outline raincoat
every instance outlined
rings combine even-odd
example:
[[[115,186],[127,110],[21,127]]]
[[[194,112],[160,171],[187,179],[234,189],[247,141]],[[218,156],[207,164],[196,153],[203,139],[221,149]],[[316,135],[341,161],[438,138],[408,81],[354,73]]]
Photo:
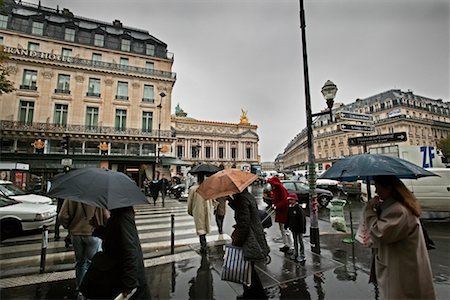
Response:
[[[266,181],[271,184],[272,190],[272,200],[273,204],[276,208],[275,213],[275,222],[284,224],[287,222],[288,208],[288,193],[277,176],[273,176]]]
[[[211,204],[211,200],[206,200],[196,192],[199,186],[200,185],[193,185],[189,190],[187,202],[187,211],[189,215],[193,216],[196,228],[197,235],[202,235],[210,233],[210,220]]]
[[[375,270],[376,278],[381,290],[381,299],[435,299],[435,294],[432,279],[432,272],[429,257],[421,227],[420,220],[407,208],[399,202],[391,198],[382,202],[379,212],[370,209],[368,205],[364,213],[366,223],[368,227],[373,244],[375,261],[372,266]]]
[[[235,222],[236,220],[235,230],[233,234],[233,245],[242,247],[244,256],[246,260],[255,261],[265,259],[270,251],[265,236],[264,230],[262,226],[257,205],[253,195],[252,195],[247,191],[245,191],[235,195],[233,200],[229,200],[229,205],[235,212]]]

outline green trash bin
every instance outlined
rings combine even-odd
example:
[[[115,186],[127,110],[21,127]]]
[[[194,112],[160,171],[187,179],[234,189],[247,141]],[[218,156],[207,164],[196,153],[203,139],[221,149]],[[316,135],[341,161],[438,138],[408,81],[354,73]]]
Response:
[[[328,207],[330,211],[330,221],[331,225],[335,230],[339,231],[346,232],[347,227],[346,224],[344,212],[344,207],[347,203],[347,201],[346,200],[336,199],[332,199],[327,206]]]

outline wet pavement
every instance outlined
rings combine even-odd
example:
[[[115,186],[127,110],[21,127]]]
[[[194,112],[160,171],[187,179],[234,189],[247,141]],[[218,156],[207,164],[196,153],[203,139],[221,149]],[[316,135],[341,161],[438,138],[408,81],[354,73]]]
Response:
[[[322,209],[319,224],[321,236],[321,255],[316,255],[310,251],[308,236],[304,236],[307,260],[305,264],[295,263],[277,249],[282,245],[276,241],[279,233],[276,222],[267,232],[267,239],[272,250],[270,254],[272,259],[271,264],[258,266],[258,271],[270,299],[379,299],[376,287],[368,283],[371,255],[370,250],[356,243],[344,243],[342,239],[349,237],[349,233],[336,232],[326,220],[328,213]],[[215,245],[211,240],[208,255],[200,256],[197,246],[178,248],[176,257],[166,256],[146,261],[146,271],[151,291],[152,299],[234,299],[243,292],[241,285],[222,281],[220,275],[223,253],[223,245]],[[438,248],[429,252],[433,271],[435,287],[438,299],[450,299],[450,293],[450,233],[449,220],[439,220],[435,221],[427,221],[425,225]],[[52,281],[35,284],[24,284],[20,286],[0,289],[0,299],[75,299],[73,278],[63,280]],[[352,204],[355,229],[359,220],[360,204]],[[232,214],[229,209],[225,221],[225,231],[230,230],[233,223]],[[349,222],[347,209],[347,224]]]

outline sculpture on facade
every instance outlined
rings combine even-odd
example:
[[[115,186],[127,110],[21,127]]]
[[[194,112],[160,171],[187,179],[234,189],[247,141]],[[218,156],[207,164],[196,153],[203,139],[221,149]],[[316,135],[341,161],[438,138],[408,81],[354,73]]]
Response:
[[[240,124],[249,124],[249,119],[248,121],[247,112],[249,111],[245,111],[242,109],[241,108],[242,114],[240,117]]]

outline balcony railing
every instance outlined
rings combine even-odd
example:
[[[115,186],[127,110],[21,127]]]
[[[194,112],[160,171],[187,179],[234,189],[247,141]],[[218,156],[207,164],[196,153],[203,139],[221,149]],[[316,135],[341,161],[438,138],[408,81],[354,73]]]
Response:
[[[176,73],[164,71],[141,67],[123,65],[114,63],[104,62],[96,60],[83,59],[78,57],[74,57],[64,56],[56,54],[37,51],[30,51],[27,49],[22,49],[11,47],[5,47],[4,51],[8,53],[13,57],[25,57],[34,59],[39,60],[48,60],[65,64],[75,65],[108,70],[119,71],[130,73],[143,74],[158,77],[168,78],[172,79],[176,79]]]
[[[55,89],[55,90],[54,92],[58,94],[69,94],[70,96],[70,90],[68,89]]]
[[[49,123],[27,123],[16,121],[10,121],[2,120],[0,123],[0,130],[10,130],[30,132],[40,132],[77,133],[102,134],[119,135],[123,135],[139,137],[150,137],[154,138],[158,137],[165,138],[171,138],[175,137],[175,133],[170,130],[161,130],[159,134],[157,130],[144,130],[136,128],[121,128],[102,126],[96,126],[74,125],[72,124],[64,125]]]
[[[87,91],[86,96],[91,97],[96,97],[100,98],[101,96],[101,94],[99,93],[92,92],[88,92]]]
[[[20,85],[20,89],[23,90],[30,90],[37,91],[37,86],[35,85]]]
[[[128,96],[118,95],[116,95],[115,99],[118,100],[127,100],[130,98]]]

